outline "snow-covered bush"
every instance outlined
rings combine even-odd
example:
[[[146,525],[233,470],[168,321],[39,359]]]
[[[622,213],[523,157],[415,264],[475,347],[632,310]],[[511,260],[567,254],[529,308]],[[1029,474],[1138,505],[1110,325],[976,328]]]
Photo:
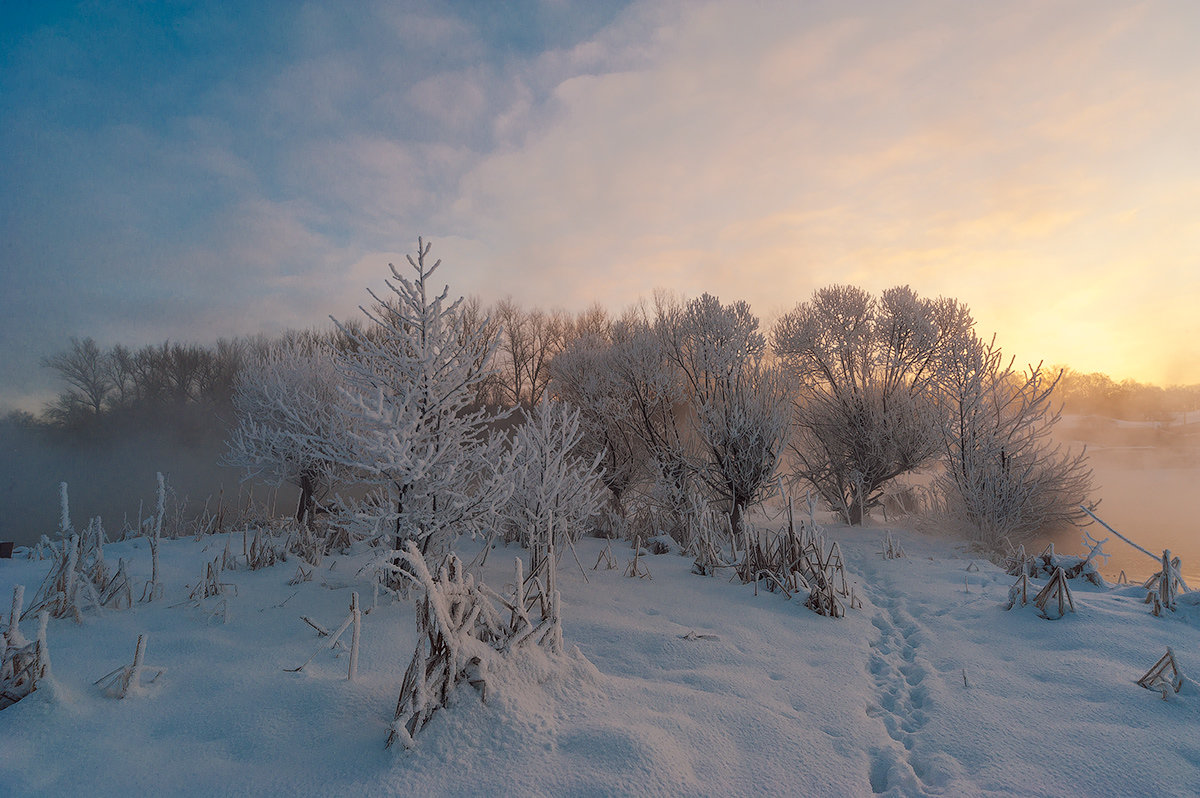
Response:
[[[601,478],[611,495],[613,509],[617,516],[612,525],[619,526],[626,514],[625,498],[628,491],[645,472],[647,463],[646,446],[631,424],[631,414],[636,406],[630,385],[620,377],[615,360],[617,354],[611,340],[592,335],[577,338],[551,362],[551,390],[554,395],[576,407],[580,414],[581,439],[577,447],[580,454],[601,456]]]
[[[805,605],[818,614],[831,617],[845,616],[847,604],[853,609],[861,603],[850,586],[839,544],[835,541],[826,546],[824,536],[818,533],[815,527],[806,527],[802,522],[797,529],[789,504],[787,525],[774,533],[748,528],[735,541],[739,556],[735,566],[736,572],[743,583],[761,585],[770,592],[780,591],[790,599],[797,594],[806,596]]]
[[[408,541],[402,555],[406,567],[397,571],[425,591],[422,599],[415,605],[419,642],[404,676],[386,746],[399,740],[407,747],[414,745],[414,737],[440,708],[447,706],[456,687],[465,681],[487,699],[489,678],[497,671],[500,659],[520,655],[524,648],[535,646],[552,655],[562,655],[563,647],[558,593],[554,585],[554,556],[543,556],[544,567],[526,577],[517,558],[512,600],[500,596],[469,575],[453,552],[447,555],[434,576],[412,541]],[[496,604],[509,612],[505,619]]]
[[[701,446],[695,469],[709,496],[729,516],[729,526],[735,536],[741,533],[745,511],[775,488],[775,475],[788,435],[790,416],[788,401],[791,388],[782,371],[765,363],[766,339],[758,329],[758,320],[744,301],[724,306],[717,298],[706,293],[677,312],[659,313],[660,334],[666,338],[668,354],[679,370],[690,402],[695,435]]]
[[[1044,529],[1081,522],[1086,516],[1092,477],[1085,450],[1072,451],[1053,441],[1050,433],[1062,414],[1051,402],[1060,375],[1048,375],[1039,364],[1022,373],[1014,370],[1011,357],[1006,363],[994,339],[985,343],[970,330],[959,337],[943,375],[940,400],[945,411],[942,428],[943,469],[934,481],[946,514],[967,526],[974,541],[985,549],[1028,540]]]

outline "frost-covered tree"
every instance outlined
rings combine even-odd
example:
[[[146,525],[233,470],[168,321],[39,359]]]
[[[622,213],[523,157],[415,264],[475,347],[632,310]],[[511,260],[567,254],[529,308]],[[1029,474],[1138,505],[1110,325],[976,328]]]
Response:
[[[576,449],[586,455],[599,456],[603,467],[601,479],[610,492],[613,507],[620,518],[625,516],[625,497],[629,489],[645,473],[646,448],[630,416],[636,406],[628,382],[622,380],[615,361],[617,353],[611,340],[601,330],[594,330],[575,339],[551,363],[551,393],[579,409],[581,437]]]
[[[773,330],[774,351],[796,382],[793,437],[790,446],[795,476],[812,483],[824,499],[851,524],[861,523],[866,512],[878,503],[883,487],[894,478],[930,462],[940,450],[939,409],[934,394],[954,340],[973,325],[968,309],[951,299],[922,299],[906,286],[890,289],[877,298],[852,286],[832,286],[818,290],[811,299],[780,318]]]
[[[1080,506],[1088,503],[1092,475],[1084,449],[1071,451],[1049,437],[1062,412],[1054,407],[1053,396],[1061,374],[1046,373],[1040,364],[1023,373],[1013,369],[1013,358],[1006,362],[994,339],[985,343],[972,332],[959,337],[942,381],[941,400],[946,409],[942,431],[944,468],[934,484],[949,514],[968,525],[977,544],[993,549],[1026,540],[1044,529],[1085,520]]]
[[[392,295],[386,301],[370,291],[375,302],[371,309],[361,308],[368,321],[363,331],[340,325],[348,344],[337,359],[346,387],[345,431],[330,445],[330,455],[382,491],[364,511],[394,532],[397,551],[407,539],[414,541],[425,554],[454,533],[474,533],[488,525],[508,495],[506,440],[491,429],[495,416],[476,405],[479,388],[489,376],[496,339],[488,337],[485,324],[466,329],[460,311],[463,299],[447,302],[448,287],[434,294],[430,282],[441,262],[429,263],[430,245],[419,239],[416,257],[408,256],[411,278],[391,264],[392,280],[385,281]]]
[[[328,343],[311,337],[293,336],[251,355],[236,379],[233,398],[238,424],[230,431],[224,463],[244,469],[247,478],[259,476],[274,484],[293,484],[300,492],[296,513],[297,522],[313,521],[318,500],[334,485],[347,475],[347,469],[329,454],[329,445],[345,425],[339,376]]]
[[[690,415],[701,450],[694,466],[711,499],[727,511],[732,532],[740,533],[746,508],[760,500],[774,484],[774,476],[787,439],[790,417],[788,384],[781,371],[764,363],[767,341],[758,328],[758,320],[744,301],[723,306],[716,297],[706,294],[677,309],[660,306],[658,326],[669,356],[681,376],[692,410]]]
[[[651,322],[642,313],[629,313],[614,326],[610,363],[628,403],[624,423],[627,431],[639,441],[646,454],[647,468],[654,477],[653,499],[665,512],[663,520],[673,528],[665,530],[681,536],[692,493],[696,466],[699,455],[688,392],[678,368],[671,355],[668,336],[663,334],[662,321]],[[672,302],[660,297],[658,317],[664,316]]]
[[[530,411],[526,411],[526,420],[516,431],[513,446],[512,469],[513,492],[503,512],[506,536],[532,546],[551,533],[554,539],[546,543],[554,543],[566,536],[576,540],[601,508],[605,489],[600,477],[601,452],[590,455],[579,450],[584,437],[580,411],[562,402],[544,400]]]

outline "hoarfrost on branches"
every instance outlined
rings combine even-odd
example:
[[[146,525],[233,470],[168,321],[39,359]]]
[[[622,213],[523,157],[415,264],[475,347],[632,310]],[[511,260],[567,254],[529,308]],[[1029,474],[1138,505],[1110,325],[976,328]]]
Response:
[[[938,410],[935,392],[954,340],[973,324],[967,309],[951,299],[921,299],[908,286],[888,289],[878,299],[854,286],[832,286],[821,289],[778,321],[773,330],[774,349],[796,381],[794,435],[790,447],[795,475],[814,485],[825,501],[851,524],[861,524],[866,512],[878,503],[888,481],[930,462],[939,453]]]
[[[965,523],[976,543],[987,548],[999,548],[1007,541],[1014,543],[1030,539],[1040,530],[1082,521],[1086,515],[1092,474],[1083,449],[1072,451],[1051,440],[1050,433],[1062,413],[1051,402],[1060,375],[1048,374],[1039,363],[1023,373],[1014,369],[1011,357],[1006,363],[994,339],[986,343],[971,331],[960,336],[943,376],[942,403],[946,411],[942,432],[942,455],[945,467],[935,481],[946,512]]]
[[[248,478],[259,476],[274,484],[289,483],[301,490],[295,518],[298,523],[312,524],[318,502],[331,487],[346,476],[346,469],[326,453],[345,420],[338,410],[342,396],[330,346],[322,341],[296,335],[251,356],[238,377],[233,398],[238,420],[227,441],[226,464],[243,468]]]
[[[526,422],[516,431],[513,447],[512,466],[513,493],[503,512],[506,537],[529,545],[551,528],[576,540],[601,508],[604,488],[600,478],[599,464],[603,451],[590,458],[577,452],[583,436],[580,411],[560,402],[544,400],[527,414]]]
[[[412,277],[391,264],[390,296],[386,300],[371,292],[375,305],[362,309],[369,322],[363,330],[339,324],[349,346],[336,359],[345,382],[342,434],[325,442],[326,457],[354,470],[358,477],[377,488],[372,501],[359,508],[359,515],[373,516],[377,529],[390,528],[398,551],[406,540],[416,541],[425,554],[457,533],[474,533],[488,526],[510,492],[506,471],[507,456],[504,437],[488,428],[498,417],[474,406],[480,389],[492,373],[490,363],[497,341],[480,325],[466,326],[460,312],[463,299],[447,302],[448,286],[435,295],[430,283],[441,262],[429,263],[430,246],[419,239],[416,257],[407,257]]]

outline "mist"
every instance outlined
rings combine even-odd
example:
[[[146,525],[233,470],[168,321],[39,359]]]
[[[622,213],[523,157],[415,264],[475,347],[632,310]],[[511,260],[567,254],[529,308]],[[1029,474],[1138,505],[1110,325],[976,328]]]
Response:
[[[1158,555],[1166,548],[1182,558],[1183,573],[1193,586],[1200,587],[1200,537],[1197,533],[1195,489],[1200,482],[1200,424],[1191,413],[1191,423],[1131,422],[1095,416],[1064,416],[1057,437],[1071,445],[1086,444],[1094,476],[1094,498],[1101,501],[1095,513],[1118,532]],[[1111,556],[1107,565],[1100,566],[1104,573],[1114,579],[1123,569],[1131,581],[1141,581],[1160,569],[1155,562],[1095,523],[1088,531],[1098,540],[1109,539],[1102,550]],[[1069,553],[1083,548],[1079,531],[1061,532],[1052,538],[1060,549]]]
[[[295,499],[285,490],[277,495],[262,484],[241,483],[241,470],[217,465],[225,449],[226,421],[215,414],[194,412],[111,426],[85,437],[39,426],[23,425],[10,418],[0,423],[0,452],[4,452],[0,472],[0,498],[6,511],[0,517],[0,540],[13,540],[18,546],[35,544],[42,535],[57,539],[60,514],[59,483],[67,482],[72,525],[81,530],[92,517],[99,516],[109,537],[118,536],[125,525],[137,527],[139,511],[144,518],[152,514],[156,502],[157,472],[163,472],[168,487],[167,512],[169,521],[189,522],[208,509],[215,513],[218,504],[244,506],[253,492],[255,502],[278,502],[281,509]]]

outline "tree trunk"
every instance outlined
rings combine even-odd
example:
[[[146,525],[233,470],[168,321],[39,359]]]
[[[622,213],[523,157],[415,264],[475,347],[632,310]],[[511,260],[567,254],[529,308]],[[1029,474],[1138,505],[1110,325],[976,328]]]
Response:
[[[296,520],[298,524],[310,527],[313,525],[313,516],[315,507],[314,496],[314,485],[311,477],[307,472],[300,475],[300,495],[296,512]]]

